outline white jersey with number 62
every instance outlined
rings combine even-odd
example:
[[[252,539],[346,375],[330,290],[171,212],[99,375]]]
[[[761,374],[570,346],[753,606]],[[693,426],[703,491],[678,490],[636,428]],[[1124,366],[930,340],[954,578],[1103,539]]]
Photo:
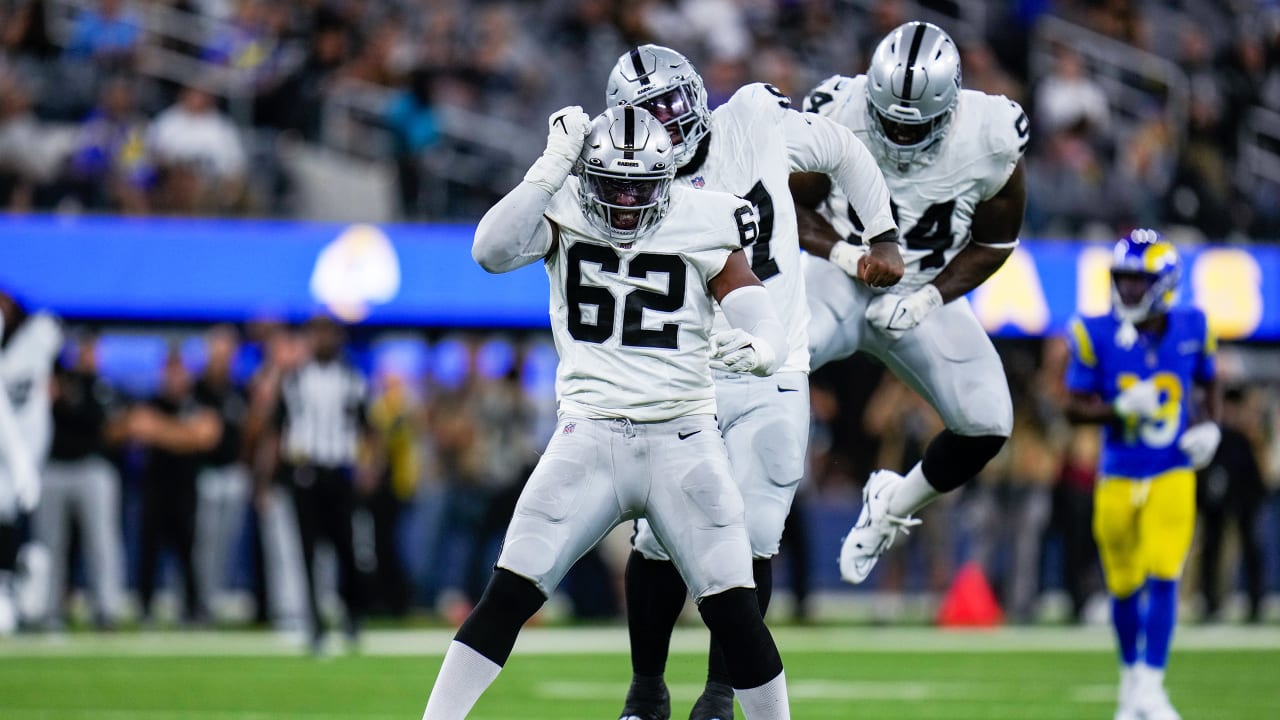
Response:
[[[830,118],[850,128],[876,156],[891,194],[907,273],[893,292],[908,292],[929,283],[971,240],[972,215],[978,204],[993,197],[1004,187],[1025,150],[1029,135],[1029,120],[1019,104],[1003,96],[995,96],[972,90],[961,90],[952,123],[931,163],[902,167],[880,155],[867,127],[871,119],[866,98],[866,77],[833,76],[820,83],[805,99],[805,110]],[[865,225],[837,187],[819,210],[845,240],[860,244]]]
[[[600,238],[581,211],[577,178],[570,177],[552,199],[545,215],[559,227],[558,240],[545,265],[550,284],[550,318],[558,355],[557,390],[561,413],[593,418],[625,418],[640,422],[657,422],[692,414],[716,414],[716,403],[709,363],[714,304],[706,284],[722,270],[730,254],[741,247],[738,224],[754,215],[754,209],[740,198],[725,193],[703,192],[673,185],[669,213],[650,235],[622,246]]]

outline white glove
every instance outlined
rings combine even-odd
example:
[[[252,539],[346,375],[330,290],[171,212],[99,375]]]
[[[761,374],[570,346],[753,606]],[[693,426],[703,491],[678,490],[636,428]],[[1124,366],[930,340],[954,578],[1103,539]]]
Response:
[[[930,283],[910,294],[905,295],[885,294],[873,298],[868,305],[865,315],[868,322],[895,340],[899,339],[908,331],[916,327],[933,310],[943,305],[942,297],[936,286]]]
[[[1203,421],[1184,430],[1178,443],[1179,447],[1187,456],[1196,470],[1203,469],[1211,462],[1221,441],[1221,431],[1218,425],[1211,421]]]
[[[1113,407],[1117,415],[1124,419],[1137,418],[1148,418],[1156,415],[1160,407],[1160,394],[1154,383],[1148,380],[1144,380],[1130,386],[1116,397]]]
[[[859,263],[861,259],[868,251],[867,247],[845,242],[838,242],[832,248],[829,255],[829,261],[836,265],[851,278],[859,278]]]
[[[749,332],[735,328],[713,334],[711,341],[711,366],[714,370],[739,373],[749,373],[759,376],[764,376],[769,374],[766,370],[773,365],[773,352],[768,343],[760,341]]]
[[[546,148],[540,157],[525,174],[524,181],[539,186],[554,196],[572,170],[580,155],[585,137],[590,131],[592,124],[591,118],[578,106],[568,106],[551,114],[548,119],[548,136]]]

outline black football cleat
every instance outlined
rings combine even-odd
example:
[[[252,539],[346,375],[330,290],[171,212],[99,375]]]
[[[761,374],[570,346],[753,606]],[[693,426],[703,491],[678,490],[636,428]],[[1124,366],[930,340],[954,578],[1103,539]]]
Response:
[[[690,716],[690,720],[734,720],[734,694],[731,687],[722,683],[708,682],[703,693],[694,704]]]
[[[662,677],[645,677],[633,676],[619,720],[670,720],[671,714],[670,698],[668,690]]]

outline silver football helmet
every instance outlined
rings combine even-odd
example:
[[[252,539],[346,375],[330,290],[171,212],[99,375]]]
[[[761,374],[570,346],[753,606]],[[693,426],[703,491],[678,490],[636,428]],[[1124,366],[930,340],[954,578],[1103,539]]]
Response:
[[[678,52],[662,46],[646,44],[621,55],[610,73],[606,89],[606,107],[627,104],[643,107],[665,126],[676,151],[675,160],[678,166],[684,166],[696,154],[699,143],[709,133],[711,115],[707,105],[707,93],[702,79],[688,59]]]
[[[666,130],[660,122],[644,109],[629,105],[610,107],[593,120],[591,129],[584,142],[577,167],[581,208],[591,224],[611,241],[620,244],[629,244],[653,231],[667,213],[670,203],[670,187],[676,171],[673,146]]]
[[[961,69],[959,52],[949,35],[936,25],[915,20],[902,25],[890,32],[876,48],[867,71],[867,101],[871,134],[884,157],[904,168],[915,162],[928,163],[938,151],[958,102],[961,83]]]

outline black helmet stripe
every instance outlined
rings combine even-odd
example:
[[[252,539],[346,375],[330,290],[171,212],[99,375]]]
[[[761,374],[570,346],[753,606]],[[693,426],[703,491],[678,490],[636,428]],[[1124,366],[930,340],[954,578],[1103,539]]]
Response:
[[[624,107],[624,159],[634,159],[635,135],[635,108],[629,105]]]
[[[912,97],[911,91],[912,89],[914,68],[927,26],[923,23],[919,23],[916,27],[909,49],[903,81],[902,98],[909,101]]]
[[[634,69],[641,84],[646,85],[652,84],[644,67],[639,48],[633,48],[630,52],[630,58]]]

